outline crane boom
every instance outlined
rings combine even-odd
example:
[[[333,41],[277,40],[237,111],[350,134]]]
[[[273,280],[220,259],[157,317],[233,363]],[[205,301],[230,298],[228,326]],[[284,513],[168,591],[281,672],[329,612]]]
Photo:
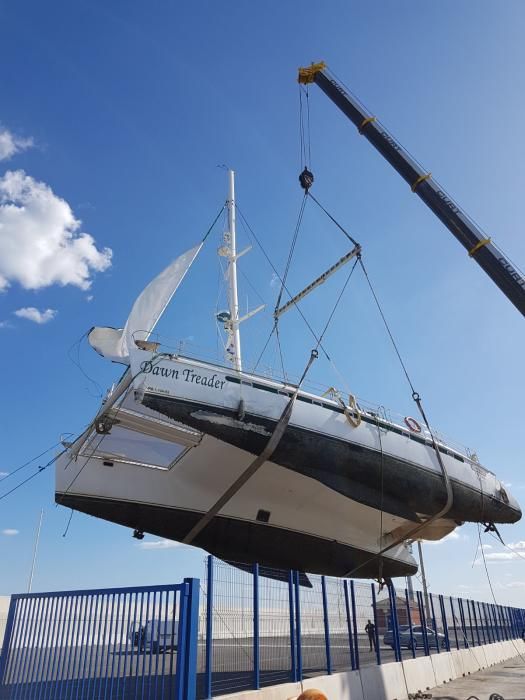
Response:
[[[433,179],[387,131],[378,120],[365,109],[333,76],[329,75],[325,63],[318,63],[306,68],[299,69],[298,81],[303,84],[314,83],[328,96],[353,123],[359,131],[393,167],[457,239],[467,251],[521,313],[525,316],[525,279],[522,275],[468,216]]]

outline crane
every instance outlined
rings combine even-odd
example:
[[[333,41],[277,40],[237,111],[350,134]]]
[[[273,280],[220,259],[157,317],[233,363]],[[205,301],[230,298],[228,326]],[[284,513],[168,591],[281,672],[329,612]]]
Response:
[[[411,188],[444,224],[479,265],[521,313],[525,316],[525,278],[516,267],[509,261],[476,224],[441,187],[432,177],[431,173],[424,170],[392,136],[375,117],[366,110],[328,71],[325,63],[321,62],[299,69],[298,82],[302,84],[315,83],[353,123],[359,131],[406,181]]]

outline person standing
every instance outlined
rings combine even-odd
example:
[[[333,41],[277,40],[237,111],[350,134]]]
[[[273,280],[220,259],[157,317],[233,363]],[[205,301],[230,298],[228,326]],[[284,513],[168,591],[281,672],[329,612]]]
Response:
[[[376,650],[375,624],[369,619],[365,627],[365,631],[368,636],[370,646],[369,651]]]

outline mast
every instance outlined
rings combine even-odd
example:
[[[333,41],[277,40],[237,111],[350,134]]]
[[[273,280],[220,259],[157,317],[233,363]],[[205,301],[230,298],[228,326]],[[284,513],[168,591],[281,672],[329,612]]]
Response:
[[[226,203],[228,215],[228,229],[224,234],[224,241],[225,253],[229,263],[228,272],[228,284],[229,310],[230,316],[227,331],[228,339],[226,349],[226,357],[238,372],[242,370],[239,324],[239,313],[237,279],[236,225],[235,198],[235,173],[232,169],[228,170],[229,182],[228,198]]]
[[[228,312],[221,312],[217,314],[217,320],[222,323],[227,336],[225,351],[226,361],[232,365],[238,372],[242,370],[240,333],[239,328],[240,324],[263,309],[265,305],[263,304],[239,317],[238,289],[237,284],[237,260],[251,250],[251,245],[238,253],[236,247],[236,219],[235,196],[235,172],[228,168],[229,184],[228,198],[226,202],[227,216],[227,229],[223,235],[223,245],[218,249],[218,254],[228,260],[227,280],[228,286],[228,300],[229,308]]]
[[[36,563],[39,541],[44,511],[45,510],[41,509],[40,514],[39,521],[36,533],[33,554],[32,562],[29,579],[28,586],[28,593],[31,593]]]

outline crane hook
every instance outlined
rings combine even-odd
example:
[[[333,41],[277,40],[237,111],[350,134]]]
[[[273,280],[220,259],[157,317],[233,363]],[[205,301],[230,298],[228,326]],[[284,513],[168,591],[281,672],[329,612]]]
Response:
[[[299,176],[299,181],[302,188],[307,192],[313,183],[314,181],[314,175],[306,166]]]

